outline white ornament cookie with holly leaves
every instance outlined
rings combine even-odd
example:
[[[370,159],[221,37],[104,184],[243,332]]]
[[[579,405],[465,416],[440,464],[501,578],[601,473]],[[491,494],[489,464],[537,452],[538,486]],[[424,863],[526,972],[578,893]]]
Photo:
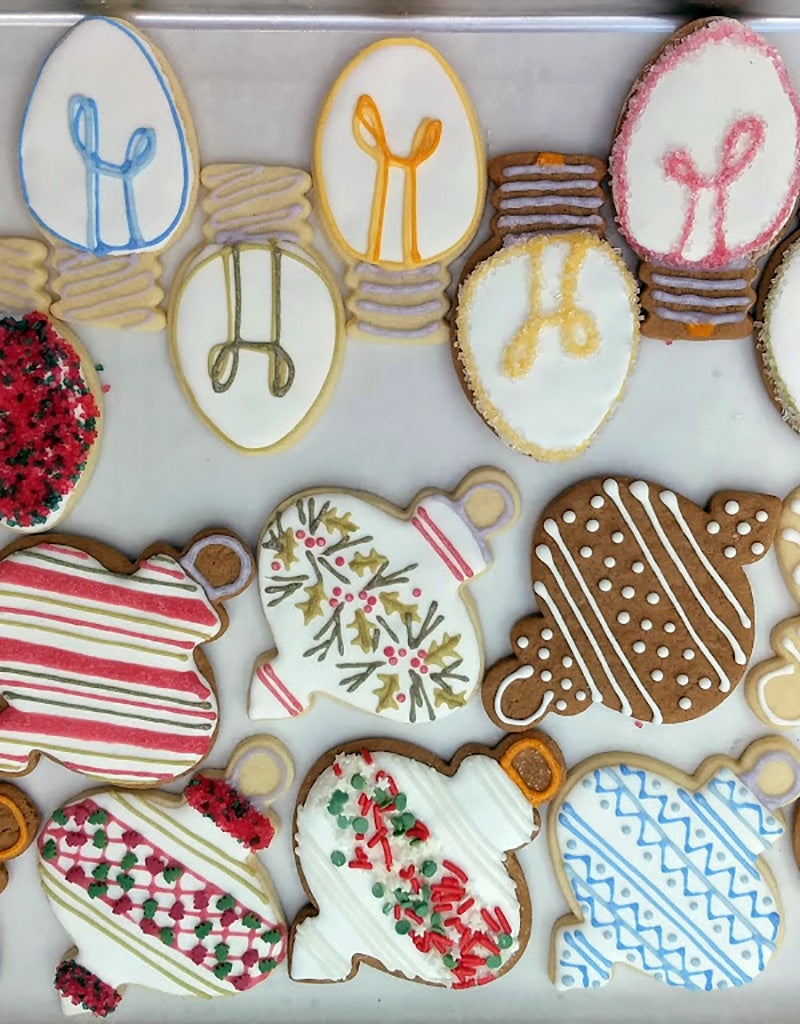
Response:
[[[344,490],[310,490],[288,498],[270,515],[260,541],[258,573],[261,602],[277,647],[257,660],[251,683],[249,713],[254,720],[293,717],[307,712],[316,693],[323,693],[365,711],[412,724],[434,720],[464,705],[483,677],[483,651],[476,614],[462,588],[492,563],[486,537],[514,521],[520,504],[515,486],[504,473],[484,468],[469,474],[451,495],[427,489],[404,511],[368,494]]]

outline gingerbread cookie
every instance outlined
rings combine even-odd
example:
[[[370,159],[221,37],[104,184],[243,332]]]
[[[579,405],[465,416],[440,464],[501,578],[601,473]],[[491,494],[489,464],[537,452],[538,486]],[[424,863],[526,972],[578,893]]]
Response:
[[[443,320],[450,306],[445,291],[449,282],[448,264],[466,247],[477,228],[483,209],[486,183],[483,139],[471,102],[452,68],[432,46],[414,38],[385,38],[362,50],[341,72],[322,107],[314,144],[314,173],[322,220],[330,239],[349,266],[346,278],[349,332],[361,339],[437,343],[449,335]]]
[[[102,420],[102,388],[91,358],[73,332],[41,312],[0,318],[0,420],[4,426],[0,449],[0,524],[25,532],[39,532],[53,527],[66,515],[92,473],[99,449]],[[22,265],[20,277],[31,269]],[[26,244],[25,240],[9,240],[5,242]],[[25,252],[15,245],[25,261]],[[0,278],[4,275],[0,256]]]
[[[780,728],[793,728],[800,725],[800,616],[781,621],[772,631],[770,640],[775,657],[751,667],[746,680],[746,696],[754,712],[770,726]],[[800,487],[789,494],[783,503],[775,539],[775,552],[786,586],[796,603],[800,605]]]
[[[269,848],[278,827],[277,817],[268,808],[293,782],[293,763],[284,745],[270,737],[253,737],[239,744],[225,770],[196,773],[179,796],[160,792],[139,793],[113,788],[94,790],[55,810],[38,840],[41,883],[56,916],[76,943],[56,969],[55,986],[67,1015],[87,1011],[103,1018],[116,1008],[128,983],[171,994],[213,999],[246,991],[266,980],[284,958],[287,938],[283,913],[271,881],[254,854]]]
[[[159,305],[164,293],[159,288],[160,265],[156,254],[175,240],[191,217],[197,192],[198,157],[193,127],[184,97],[165,57],[129,23],[115,18],[92,16],[79,21],[54,47],[39,70],[23,117],[19,145],[19,173],[24,202],[40,228],[53,245],[54,290],[60,295],[53,312],[67,322],[81,321],[114,328],[161,329],[166,321]]]
[[[61,534],[20,540],[0,551],[0,698],[0,773],[19,775],[34,769],[40,753],[92,778],[132,785],[149,785],[170,781],[192,769],[208,754],[217,733],[218,712],[213,673],[201,646],[223,634],[228,622],[222,603],[242,591],[252,579],[253,560],[239,538],[224,531],[198,533],[182,552],[161,544],[149,547],[135,564],[105,544]]]
[[[306,196],[311,186],[311,176],[298,168],[219,163],[202,169],[201,180],[208,192],[202,204],[208,218],[203,231],[208,243],[189,255],[180,268],[171,294],[169,319],[171,356],[182,387],[198,414],[220,437],[242,452],[267,452],[292,442],[315,419],[329,395],[339,367],[344,318],[337,282],[312,247],[313,233],[308,220],[312,207]]]
[[[294,717],[308,711],[315,693],[322,693],[383,717],[412,724],[434,720],[464,705],[482,678],[483,656],[478,619],[463,588],[492,562],[487,536],[515,520],[520,498],[511,480],[498,470],[482,469],[469,474],[451,495],[427,489],[404,511],[368,494],[342,490],[311,490],[289,497],[270,516],[259,543],[258,576],[262,605],[277,647],[257,660],[251,684],[249,711],[253,719]]]
[[[753,329],[750,315],[757,258],[771,247],[792,212],[800,186],[800,102],[779,54],[749,27],[733,19],[713,18],[691,22],[670,39],[644,68],[624,105],[611,153],[611,184],[620,230],[641,259],[642,301],[646,316],[642,333],[656,338],[697,340],[746,337]]]
[[[7,862],[21,855],[33,841],[39,828],[39,814],[31,801],[19,788],[8,783],[0,782],[0,894],[8,885],[8,875]]]
[[[557,921],[553,931],[550,967],[552,981],[560,989],[594,989],[608,983],[618,964],[628,965],[669,985],[690,990],[709,991],[744,985],[766,968],[782,937],[782,914],[774,879],[762,857],[781,836],[786,825],[778,808],[796,799],[800,791],[800,766],[796,749],[774,736],[752,744],[738,761],[719,756],[706,760],[691,777],[668,765],[642,755],[617,753],[594,756],[572,770],[548,817],[552,860],[571,913]]]
[[[505,740],[493,749],[473,744],[460,749],[449,766],[423,749],[398,741],[363,740],[327,752],[311,769],[300,790],[295,817],[295,851],[302,882],[313,905],[300,912],[290,931],[290,974],[293,980],[327,982],[351,980],[362,962],[405,979],[459,990],[489,983],[507,972],[524,952],[530,933],[531,905],[525,880],[512,852],[534,839],[540,827],[538,807],[557,793],[565,772],[559,747],[540,732],[524,736]]]
[[[743,567],[762,558],[773,541],[780,504],[778,498],[736,491],[718,492],[705,511],[677,493],[655,484],[623,477],[597,477],[572,486],[547,506],[534,532],[531,561],[533,588],[541,611],[516,623],[511,635],[513,654],[490,669],[483,684],[483,703],[491,719],[505,729],[523,729],[552,712],[572,716],[597,703],[644,721],[675,723],[695,719],[717,706],[733,690],[744,672],[754,641],[754,610],[752,593]]]
[[[512,447],[544,461],[575,457],[588,446],[616,407],[636,358],[639,334],[639,312],[636,283],[619,255],[603,238],[605,223],[602,216],[604,163],[591,157],[540,152],[508,153],[489,162],[489,175],[493,184],[492,238],[469,257],[459,288],[458,308],[452,324],[453,357],[468,398],[491,429]]]

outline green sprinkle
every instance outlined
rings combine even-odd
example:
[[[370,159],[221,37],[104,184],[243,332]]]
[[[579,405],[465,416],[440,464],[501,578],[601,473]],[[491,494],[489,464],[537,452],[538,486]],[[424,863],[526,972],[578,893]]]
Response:
[[[225,962],[218,963],[213,967],[213,972],[217,978],[221,980],[225,979],[232,969],[232,964],[227,961]]]
[[[247,912],[242,918],[242,922],[246,928],[253,929],[253,930],[261,927],[262,923],[261,919],[251,912]]]
[[[375,790],[374,799],[375,803],[382,807],[389,803],[391,800],[391,795],[385,790],[379,788]]]
[[[104,372],[104,365],[99,363],[94,365],[97,372]]]
[[[264,932],[261,937],[264,942],[271,945],[275,944],[280,940],[281,934],[279,930],[275,929],[271,929]]]
[[[88,819],[89,823],[94,824],[103,825],[107,823],[108,819],[107,813],[103,809],[98,809],[90,815]]]
[[[53,860],[57,855],[57,847],[55,842],[52,838],[47,840],[42,849],[42,857],[46,860]]]
[[[404,812],[400,817],[403,827],[406,831],[414,826],[416,822],[416,818],[412,813],[408,812]]]
[[[213,926],[210,921],[205,921],[195,925],[194,932],[198,938],[203,939],[211,932]]]
[[[497,938],[497,945],[502,949],[508,949],[512,945],[513,941],[511,934],[503,933],[505,934],[500,934]]]
[[[61,807],[52,813],[52,820],[61,825],[66,825],[68,820],[67,816],[65,812]]]
[[[431,927],[440,927],[442,923],[442,914],[438,912],[434,912],[431,916]]]
[[[422,863],[421,870],[424,877],[431,878],[436,872],[438,867],[436,862],[432,860],[427,860]]]
[[[394,798],[394,802],[395,806],[398,811],[404,811],[407,805],[407,798],[405,794],[399,791]]]
[[[99,881],[101,882],[93,882],[88,885],[87,890],[88,895],[92,898],[98,897],[106,894],[108,887],[105,882]]]
[[[163,874],[165,880],[170,884],[178,880],[183,873],[183,868],[177,865],[171,865],[164,869]]]
[[[352,822],[352,827],[357,834],[364,834],[367,830],[369,826],[369,823],[367,818],[360,816],[354,818]]]
[[[364,789],[365,781],[362,775],[356,772],[351,778],[351,784],[354,789],[360,790]]]
[[[391,903],[385,903],[382,908],[382,913],[387,916],[393,909]]]
[[[405,919],[401,919],[395,923],[395,930],[398,934],[403,935],[407,934],[411,929],[411,925],[409,921]]]
[[[448,969],[453,969],[456,965],[456,960],[452,955],[448,953],[442,957],[443,963]]]
[[[135,884],[135,879],[129,874],[120,873],[116,879],[116,883],[124,892],[128,892]]]
[[[229,894],[224,894],[216,903],[216,908],[222,911],[232,909],[235,905],[235,898]]]
[[[337,824],[340,829],[348,828],[350,823],[348,818],[344,815],[339,815],[337,819]]]
[[[160,929],[159,936],[164,945],[172,946],[175,941],[174,929],[167,927]]]
[[[101,881],[106,881],[110,868],[110,864],[107,862],[100,862],[92,871],[92,877]]]
[[[93,837],[93,845],[99,849],[104,849],[108,842],[107,836],[104,830],[101,828],[96,830]]]
[[[372,895],[377,898],[382,898],[385,893],[385,888],[383,884],[378,882],[373,885],[372,890]]]
[[[268,957],[267,959],[262,959],[258,961],[258,966],[260,973],[265,974],[274,970],[277,965],[277,961]]]
[[[424,902],[420,902],[414,905],[414,909],[417,914],[422,917],[427,917],[430,909],[428,904]]]
[[[133,852],[129,851],[123,857],[120,863],[121,868],[125,871],[127,871],[132,867],[136,865],[138,860],[136,856]]]
[[[221,942],[215,946],[214,951],[215,956],[218,962],[224,962],[228,957],[230,951],[228,944]]]
[[[143,914],[146,919],[152,919],[158,909],[158,902],[154,899],[150,898],[145,900],[142,906],[143,908]]]
[[[331,861],[336,867],[340,867],[344,865],[346,860],[345,855],[340,851],[336,850],[331,853],[330,857]]]
[[[490,968],[495,969],[501,966],[502,962],[501,956],[497,955],[491,955],[485,959],[485,965]]]
[[[331,797],[327,806],[328,812],[334,816],[338,816],[349,800],[349,796],[347,792],[340,790],[335,790]]]

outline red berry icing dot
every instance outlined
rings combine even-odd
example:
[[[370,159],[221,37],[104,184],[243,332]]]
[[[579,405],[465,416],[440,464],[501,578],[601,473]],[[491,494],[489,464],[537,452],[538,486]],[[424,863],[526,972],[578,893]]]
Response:
[[[412,590],[412,594],[414,598],[418,598],[422,596],[422,591],[421,589],[417,587]]]
[[[271,568],[273,572],[278,572],[282,569],[281,563],[277,561],[273,561],[271,564]]]

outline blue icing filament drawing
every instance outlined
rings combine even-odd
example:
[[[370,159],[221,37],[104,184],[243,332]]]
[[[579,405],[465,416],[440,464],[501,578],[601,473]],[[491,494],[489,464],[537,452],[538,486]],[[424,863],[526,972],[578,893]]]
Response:
[[[800,795],[800,759],[793,746],[774,736],[753,743],[737,763],[720,755],[704,762],[692,777],[669,766],[645,756],[621,753],[600,754],[575,767],[551,811],[549,826],[552,861],[571,910],[553,928],[550,964],[551,979],[559,989],[593,989],[607,984],[618,964],[628,965],[674,987],[703,991],[736,987],[751,981],[766,968],[782,937],[782,913],[774,880],[762,857],[784,833],[785,823],[779,808]]]

